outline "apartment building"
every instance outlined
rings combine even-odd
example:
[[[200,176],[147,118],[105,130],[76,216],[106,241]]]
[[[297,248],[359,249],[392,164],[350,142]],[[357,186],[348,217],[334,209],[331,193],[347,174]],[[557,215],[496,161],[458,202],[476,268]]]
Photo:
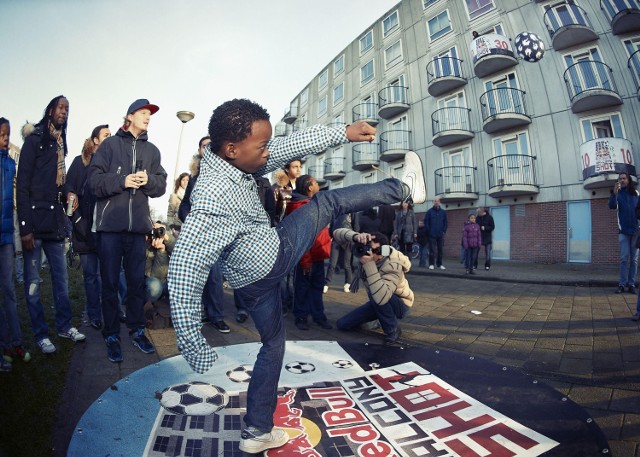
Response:
[[[285,135],[310,124],[344,124],[363,119],[378,128],[376,143],[344,145],[305,159],[305,170],[317,178],[324,189],[382,180],[386,174],[400,176],[406,151],[413,150],[424,160],[428,203],[416,206],[417,213],[425,213],[434,197],[439,196],[450,217],[445,247],[448,255],[458,254],[463,221],[480,206],[489,207],[497,225],[494,234],[494,258],[540,262],[618,263],[616,212],[607,208],[607,200],[619,172],[625,171],[635,176],[640,138],[640,0],[577,0],[555,1],[500,0],[402,0],[355,38],[298,93],[275,130],[275,135]],[[539,62],[532,63],[520,58],[515,49],[515,37],[524,30],[542,37],[547,52]]]

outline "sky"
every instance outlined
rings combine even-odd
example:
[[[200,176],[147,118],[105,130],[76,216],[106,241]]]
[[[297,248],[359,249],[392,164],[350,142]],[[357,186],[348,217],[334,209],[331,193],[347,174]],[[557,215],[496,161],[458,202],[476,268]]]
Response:
[[[152,118],[149,128],[149,138],[161,151],[163,165],[168,175],[167,194],[150,202],[157,215],[165,215],[177,163],[178,174],[186,170],[201,137],[206,135],[210,114],[220,103],[235,98],[247,98],[258,102],[269,111],[273,125],[279,121],[296,95],[352,41],[400,0],[324,0],[320,2],[303,0],[135,0],[0,0],[0,16],[3,24],[0,81],[0,115],[11,122],[11,142],[21,147],[20,127],[27,121],[37,123],[50,100],[61,94],[68,98],[70,106],[67,134],[69,152],[66,166],[81,152],[83,143],[96,125],[109,124],[113,135],[120,126],[128,107],[135,99],[146,98],[161,108]],[[182,110],[192,111],[196,118],[183,125],[175,114]]]

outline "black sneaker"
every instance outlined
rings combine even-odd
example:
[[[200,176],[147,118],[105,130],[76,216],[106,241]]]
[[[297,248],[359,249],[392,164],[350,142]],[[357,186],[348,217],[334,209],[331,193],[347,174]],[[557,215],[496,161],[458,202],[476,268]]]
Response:
[[[210,323],[221,333],[230,333],[230,327],[222,320],[219,321]]]
[[[302,318],[296,318],[295,321],[295,325],[298,329],[303,330],[309,330],[309,327],[306,319]]]
[[[313,321],[322,328],[325,329],[330,329],[334,328],[329,324],[327,320],[319,321]]]
[[[142,326],[136,329],[129,332],[130,336],[132,336],[133,344],[136,347],[145,354],[149,354],[155,352],[155,349],[153,345],[145,335],[145,330]]]
[[[636,291],[634,285],[630,285],[628,288],[628,292],[631,294],[636,294]]]
[[[401,330],[399,326],[390,334],[384,337],[384,343],[388,345],[393,344],[397,342],[401,335]]]
[[[246,312],[240,311],[242,312],[238,312],[236,316],[236,321],[239,323],[244,323],[247,319],[248,318],[248,314]]]
[[[104,338],[107,347],[107,352],[108,358],[111,362],[118,363],[122,362],[123,358],[121,349],[120,344],[120,339],[118,335],[110,335]]]
[[[90,324],[92,328],[93,328],[97,330],[103,329],[102,328],[103,325],[101,320],[91,320]]]
[[[617,291],[616,289],[616,294],[620,294],[624,292],[624,286],[620,285],[619,285]]]

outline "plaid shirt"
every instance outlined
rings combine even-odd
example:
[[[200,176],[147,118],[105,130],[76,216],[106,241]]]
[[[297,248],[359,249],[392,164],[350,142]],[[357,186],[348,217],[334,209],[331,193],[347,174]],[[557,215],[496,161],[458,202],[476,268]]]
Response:
[[[192,206],[171,256],[168,277],[173,324],[176,331],[178,347],[194,371],[204,374],[218,357],[201,333],[201,297],[211,266],[218,261],[223,274],[233,288],[240,288],[262,279],[269,273],[277,258],[280,241],[275,229],[270,226],[270,221],[259,199],[254,178],[231,165],[207,149],[201,163],[200,173],[191,197]],[[295,133],[289,136],[274,138],[268,144],[269,156],[267,164],[255,174],[261,176],[305,155],[322,152],[327,148],[347,141],[345,127],[333,128],[318,125]]]

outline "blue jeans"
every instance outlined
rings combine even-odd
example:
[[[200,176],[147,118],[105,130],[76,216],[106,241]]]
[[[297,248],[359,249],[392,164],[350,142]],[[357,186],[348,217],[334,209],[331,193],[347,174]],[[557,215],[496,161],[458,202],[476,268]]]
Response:
[[[39,274],[41,269],[42,252],[43,250],[49,263],[55,309],[55,322],[56,328],[59,333],[68,331],[72,326],[71,322],[72,314],[68,292],[68,278],[65,254],[65,242],[61,240],[43,240],[35,239],[35,249],[23,252],[24,262],[25,297],[36,342],[49,336],[49,332],[44,313],[44,307],[40,300],[40,278]]]
[[[492,243],[487,244],[483,245],[484,249],[485,257],[485,267],[490,267],[491,265],[492,253]],[[476,261],[475,259],[474,267],[475,267],[479,266],[478,265],[479,252],[477,257],[476,255]]]
[[[97,320],[102,320],[101,297],[100,299],[101,289],[101,283],[98,254],[94,253],[80,254],[79,255],[82,268],[85,294],[86,298],[86,309],[88,318],[92,321]]]
[[[434,256],[435,258],[435,264],[438,268],[442,265],[444,237],[435,237],[429,236],[429,266],[434,265]]]
[[[406,194],[402,183],[395,179],[387,179],[374,184],[358,185],[322,192],[313,196],[309,202],[283,219],[276,227],[280,240],[279,252],[275,263],[269,273],[262,279],[237,290],[246,306],[260,335],[262,344],[254,367],[247,394],[247,413],[244,418],[246,424],[255,427],[264,432],[269,432],[273,427],[273,414],[276,408],[278,383],[282,367],[285,348],[285,329],[283,321],[281,295],[278,285],[298,263],[305,252],[309,250],[319,232],[334,219],[343,214],[365,210],[372,207],[401,201]]]
[[[333,275],[339,259],[340,252],[343,251],[345,278],[345,283],[350,285],[353,281],[352,262],[352,254],[351,250],[342,248],[337,242],[333,241],[331,248],[330,260],[325,279],[325,284],[331,283]]]
[[[310,315],[315,322],[325,322],[327,318],[324,312],[323,295],[323,287],[325,282],[324,269],[324,261],[312,262],[311,274],[305,275],[303,270],[298,263],[295,270],[294,279],[294,298],[293,313],[296,319],[306,319]]]
[[[369,294],[369,301],[340,318],[336,323],[336,327],[340,330],[352,330],[367,322],[378,320],[382,329],[386,335],[390,335],[394,333],[398,326],[398,319],[402,319],[408,312],[410,308],[402,302],[402,301],[395,293],[388,302],[381,306],[376,303]]]
[[[102,309],[104,321],[103,333],[105,337],[112,335],[120,335],[120,303],[119,288],[121,267],[124,267],[127,289],[125,305],[126,311],[126,325],[131,330],[145,326],[144,306],[146,295],[145,266],[147,248],[144,234],[124,232],[122,233],[100,232],[99,245],[100,268],[102,283]]]
[[[22,345],[22,333],[19,319],[17,311],[17,304],[15,288],[13,280],[14,252],[14,248],[13,243],[0,245],[0,288],[3,294],[3,309],[0,309],[0,347],[8,348]]]
[[[638,259],[638,250],[635,246],[636,235],[631,235],[619,234],[618,238],[620,249],[620,267],[619,286],[630,286],[634,285],[637,271]]]
[[[479,249],[480,248],[476,247],[465,248],[465,269],[467,270],[471,270],[473,269],[475,264],[477,264],[477,258]]]
[[[428,244],[424,244],[426,245],[420,245],[419,250],[419,266],[422,267],[426,267],[426,263],[429,250],[428,249]]]
[[[223,288],[223,278],[220,268],[216,262],[211,269],[207,281],[203,290],[202,301],[207,315],[211,322],[215,322],[223,320],[224,293]]]

